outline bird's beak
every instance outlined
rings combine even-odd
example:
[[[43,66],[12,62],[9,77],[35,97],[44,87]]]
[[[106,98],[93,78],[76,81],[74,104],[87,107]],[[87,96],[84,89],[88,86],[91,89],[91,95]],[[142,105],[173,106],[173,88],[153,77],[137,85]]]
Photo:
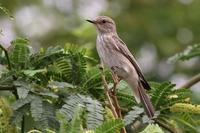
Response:
[[[85,20],[91,23],[96,24],[96,21],[94,20]]]

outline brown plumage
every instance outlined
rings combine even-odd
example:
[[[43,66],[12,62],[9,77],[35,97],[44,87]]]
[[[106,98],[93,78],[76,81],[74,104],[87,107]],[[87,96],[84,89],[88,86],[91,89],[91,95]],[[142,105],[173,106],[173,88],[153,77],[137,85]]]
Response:
[[[111,69],[118,76],[127,82],[128,84],[132,89],[134,93],[135,98],[138,103],[141,102],[143,105],[146,113],[151,119],[154,115],[154,109],[150,100],[149,96],[146,94],[145,89],[149,91],[150,87],[143,75],[141,70],[134,57],[128,49],[125,43],[120,39],[118,35],[117,35],[115,22],[110,18],[106,16],[100,16],[98,17],[97,17],[93,20],[86,20],[89,22],[93,23],[96,27],[98,35],[97,36],[96,48],[102,64],[105,65]]]

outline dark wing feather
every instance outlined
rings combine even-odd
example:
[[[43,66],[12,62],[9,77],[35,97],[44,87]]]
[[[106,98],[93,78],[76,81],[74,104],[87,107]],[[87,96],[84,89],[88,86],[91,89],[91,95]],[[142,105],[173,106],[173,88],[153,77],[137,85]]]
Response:
[[[146,90],[150,90],[151,89],[148,83],[144,77],[144,76],[138,64],[137,63],[137,62],[134,57],[128,49],[126,45],[118,36],[114,35],[113,38],[115,41],[118,48],[116,48],[116,51],[118,51],[124,55],[132,64],[136,70],[140,80],[143,86]]]

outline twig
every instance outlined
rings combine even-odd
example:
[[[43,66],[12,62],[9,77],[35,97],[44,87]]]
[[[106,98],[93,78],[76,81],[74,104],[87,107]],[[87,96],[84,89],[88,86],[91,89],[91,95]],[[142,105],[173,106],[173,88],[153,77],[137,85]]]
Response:
[[[108,100],[109,105],[113,114],[115,118],[119,118],[122,119],[120,105],[119,107],[118,101],[116,95],[111,95],[113,96],[113,99],[115,106],[113,105],[110,94],[109,93],[109,88],[106,80],[105,77],[103,69],[103,68],[102,64],[99,68],[101,72],[101,75],[103,83],[106,96]],[[114,93],[116,94],[116,85],[118,84],[114,83],[113,90],[114,88]],[[121,131],[121,133],[126,133],[126,130],[124,126]]]
[[[117,96],[117,86],[119,82],[118,76],[114,73],[112,73],[113,82],[114,82],[112,89],[112,95],[111,93],[114,104],[116,113],[117,111],[118,118],[122,119],[121,108],[118,101]],[[124,126],[121,131],[122,133],[126,133],[126,130]]]
[[[0,48],[4,51],[7,61],[8,65],[8,69],[11,70],[12,69],[9,57],[7,50],[0,44]]]
[[[128,108],[120,107],[121,111],[126,113],[130,110]],[[110,105],[107,103],[102,103],[102,105],[108,106],[110,109]]]
[[[112,76],[114,84],[113,85],[112,89],[111,94],[110,94],[113,100],[113,101],[115,108],[116,111],[118,115],[119,116],[117,117],[122,119],[121,110],[121,108],[118,101],[117,96],[117,86],[119,82],[118,79],[117,74],[116,76],[113,72]]]
[[[189,80],[180,87],[181,88],[189,88],[195,84],[200,81],[200,73],[196,75]]]
[[[0,91],[15,91],[15,86],[10,86],[4,85],[0,85]]]
[[[114,106],[113,107],[112,101],[109,95],[109,90],[108,85],[106,81],[104,73],[103,66],[100,66],[99,68],[101,72],[101,77],[103,82],[105,93],[106,96],[109,104],[112,112],[115,118],[118,118],[118,116]]]

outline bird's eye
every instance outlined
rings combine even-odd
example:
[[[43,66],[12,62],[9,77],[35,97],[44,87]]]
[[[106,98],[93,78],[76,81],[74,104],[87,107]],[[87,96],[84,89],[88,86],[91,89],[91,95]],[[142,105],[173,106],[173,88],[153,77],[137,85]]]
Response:
[[[104,20],[102,20],[102,23],[106,23],[106,21]]]

